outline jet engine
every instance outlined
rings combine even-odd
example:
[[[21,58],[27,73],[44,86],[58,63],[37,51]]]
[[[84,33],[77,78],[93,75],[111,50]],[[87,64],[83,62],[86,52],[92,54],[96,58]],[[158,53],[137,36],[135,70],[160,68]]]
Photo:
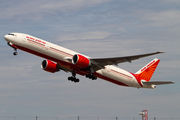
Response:
[[[49,60],[43,60],[41,66],[42,69],[48,72],[54,73],[58,71],[59,71],[57,63],[55,63]]]
[[[91,63],[89,59],[84,56],[79,54],[75,54],[72,59],[72,63],[80,67],[85,68],[86,68],[91,65]]]

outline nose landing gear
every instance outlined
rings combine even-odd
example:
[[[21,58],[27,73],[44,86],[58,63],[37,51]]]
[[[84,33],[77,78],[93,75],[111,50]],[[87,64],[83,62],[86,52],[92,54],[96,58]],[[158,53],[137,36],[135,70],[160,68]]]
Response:
[[[18,54],[17,51],[17,47],[10,42],[6,43],[16,51],[12,54],[14,55],[17,55]]]
[[[16,52],[13,53],[14,56],[19,54]]]

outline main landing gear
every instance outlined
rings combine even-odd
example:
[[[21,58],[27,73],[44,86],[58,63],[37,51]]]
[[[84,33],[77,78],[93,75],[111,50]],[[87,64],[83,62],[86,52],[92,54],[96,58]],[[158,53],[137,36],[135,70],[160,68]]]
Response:
[[[68,80],[76,83],[80,81],[80,80],[75,77],[71,76],[72,77],[68,77]]]
[[[68,80],[73,82],[76,83],[80,81],[77,77],[76,79],[76,75],[75,71],[72,71],[72,76],[67,78],[69,79]],[[98,78],[92,74],[88,74],[86,75],[85,76],[85,77],[90,79],[95,80]]]
[[[86,75],[85,76],[85,77],[90,79],[95,80],[98,78],[92,74],[88,74]]]
[[[72,76],[67,78],[69,79],[68,80],[76,83],[80,81],[77,77],[76,79],[76,74],[74,70],[72,73]]]

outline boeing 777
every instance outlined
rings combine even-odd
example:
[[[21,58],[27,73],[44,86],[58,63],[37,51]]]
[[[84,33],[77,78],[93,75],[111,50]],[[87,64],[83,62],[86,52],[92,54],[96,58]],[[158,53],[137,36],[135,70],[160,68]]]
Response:
[[[71,72],[72,76],[67,78],[69,80],[76,83],[80,81],[77,77],[76,79],[76,74],[78,74],[90,79],[95,80],[98,78],[114,83],[118,85],[129,87],[144,88],[152,88],[152,89],[156,88],[156,85],[169,84],[175,83],[171,81],[150,81],[151,78],[160,60],[156,58],[136,72],[137,73],[132,73],[114,66],[124,62],[130,62],[137,59],[157,54],[164,53],[162,52],[157,52],[145,54],[129,56],[110,58],[99,58],[95,59],[79,53],[54,44],[33,36],[27,34],[19,33],[11,33],[4,36],[4,37],[7,42],[7,44],[15,50],[14,55],[17,55],[17,49],[19,49],[46,59],[42,61],[41,68],[46,71],[49,72],[54,73],[59,71],[62,70],[66,72]]]

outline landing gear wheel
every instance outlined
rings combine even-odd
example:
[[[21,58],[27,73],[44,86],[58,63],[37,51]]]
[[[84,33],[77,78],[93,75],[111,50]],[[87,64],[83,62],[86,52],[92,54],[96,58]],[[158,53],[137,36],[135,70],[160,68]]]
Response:
[[[81,81],[79,79],[75,79],[74,83],[75,81],[75,83]]]
[[[94,76],[93,75],[92,80],[96,80],[97,78],[98,77]]]
[[[14,52],[13,55],[18,55],[18,53],[16,52]]]
[[[81,81],[80,80],[76,78],[76,72],[74,71],[72,71],[72,76],[67,78],[69,79],[68,80],[76,83],[77,82]]]
[[[68,80],[71,80],[71,77],[68,77]]]
[[[72,76],[73,77],[68,77],[68,80],[76,83],[77,82],[81,81],[80,80]]]
[[[86,74],[85,77],[90,79],[95,80],[98,78],[92,74]]]

